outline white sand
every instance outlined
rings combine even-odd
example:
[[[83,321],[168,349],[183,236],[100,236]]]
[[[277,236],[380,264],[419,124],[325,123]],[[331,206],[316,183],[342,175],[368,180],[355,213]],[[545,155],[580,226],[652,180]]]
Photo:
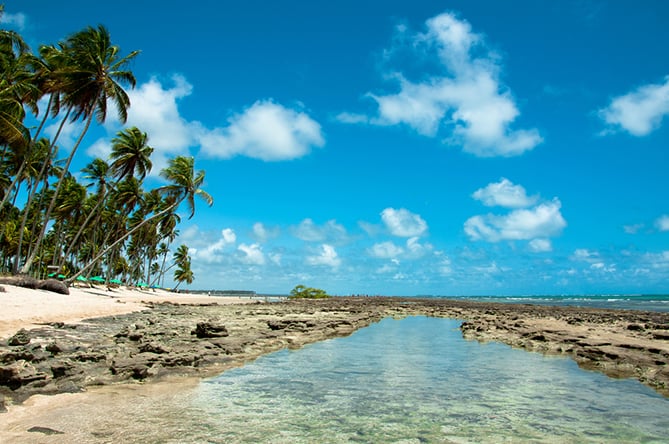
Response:
[[[252,302],[250,298],[219,297],[174,293],[162,290],[141,290],[124,287],[108,290],[103,286],[95,288],[83,288],[71,287],[69,296],[41,290],[34,290],[3,284],[4,292],[0,292],[0,338],[7,338],[23,327],[27,329],[38,327],[42,324],[53,322],[75,323],[90,318],[129,313],[147,308],[145,302],[200,303],[230,304]],[[69,405],[75,412],[78,408],[81,415],[85,414],[80,405],[104,399],[103,406],[113,401],[117,407],[131,405],[138,394],[138,390],[146,389],[149,395],[165,385],[159,384],[153,389],[151,384],[141,388],[130,385],[125,389],[119,387],[92,389],[85,393],[50,396],[34,396],[20,406],[10,405],[8,413],[0,413],[0,442],[33,443],[42,443],[70,442],[78,429],[77,420],[63,419],[61,412]],[[32,425],[54,425],[69,434],[65,435],[46,436],[39,433],[30,433],[25,431]],[[194,385],[197,379],[178,381],[185,386]],[[176,389],[173,381],[171,389]]]
[[[9,337],[22,328],[30,329],[46,323],[55,322],[73,323],[89,318],[121,314],[142,310],[146,308],[145,302],[202,303],[226,304],[251,302],[249,298],[220,297],[175,293],[162,290],[141,290],[124,287],[108,290],[103,286],[92,288],[71,287],[69,296],[41,290],[35,290],[2,284],[6,292],[0,292],[0,338]]]

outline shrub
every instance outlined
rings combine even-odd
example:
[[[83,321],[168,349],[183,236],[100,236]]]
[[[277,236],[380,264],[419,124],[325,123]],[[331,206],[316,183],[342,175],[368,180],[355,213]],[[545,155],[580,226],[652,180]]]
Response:
[[[290,299],[296,299],[300,298],[313,299],[328,298],[330,297],[324,290],[315,288],[307,287],[303,285],[297,285],[290,293]]]

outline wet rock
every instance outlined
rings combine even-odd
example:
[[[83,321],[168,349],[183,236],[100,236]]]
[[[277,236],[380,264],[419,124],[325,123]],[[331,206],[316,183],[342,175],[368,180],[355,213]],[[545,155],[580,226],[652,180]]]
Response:
[[[85,391],[81,386],[77,384],[73,381],[67,381],[60,382],[56,385],[58,393],[80,393]]]
[[[170,351],[160,343],[154,342],[144,343],[139,346],[139,351],[145,353],[149,353],[162,354],[167,353]]]
[[[69,376],[73,374],[73,369],[77,368],[75,366],[73,362],[67,361],[57,361],[51,365],[50,369],[54,378],[60,378],[65,376]]]
[[[62,348],[55,342],[50,342],[45,348],[45,350],[55,355],[61,352],[62,350]]]
[[[44,373],[39,371],[29,363],[25,361],[19,361],[7,366],[0,367],[0,385],[8,387],[12,390],[15,390],[24,385],[37,381],[46,380],[48,376]]]
[[[202,323],[197,323],[196,328],[190,333],[195,335],[199,338],[211,338],[226,337],[230,335],[226,327],[222,324],[215,324],[211,322],[200,322]]]
[[[31,340],[30,336],[28,331],[22,328],[13,336],[8,339],[8,345],[13,346],[27,345]]]
[[[28,432],[37,433],[41,433],[47,435],[53,435],[64,434],[64,432],[53,429],[47,427],[37,426],[33,426],[27,430]]]
[[[643,325],[637,324],[629,324],[627,327],[628,330],[633,331],[642,331],[645,329]]]

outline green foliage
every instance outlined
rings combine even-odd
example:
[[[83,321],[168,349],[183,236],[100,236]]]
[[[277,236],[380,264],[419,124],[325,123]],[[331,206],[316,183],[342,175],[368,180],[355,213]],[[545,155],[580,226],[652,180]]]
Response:
[[[303,285],[297,285],[290,293],[290,299],[299,299],[297,298],[314,299],[328,298],[330,297],[324,290],[315,288],[307,287]]]

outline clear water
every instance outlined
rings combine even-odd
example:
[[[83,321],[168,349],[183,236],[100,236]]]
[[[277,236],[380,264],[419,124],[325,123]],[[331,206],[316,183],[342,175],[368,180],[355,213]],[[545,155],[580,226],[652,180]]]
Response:
[[[595,372],[583,371],[570,359],[525,352],[497,343],[482,344],[462,339],[455,320],[413,317],[402,320],[387,319],[348,337],[316,343],[296,351],[283,351],[262,357],[255,362],[204,381],[185,398],[179,398],[179,405],[156,406],[154,411],[163,421],[148,420],[146,424],[159,425],[161,430],[152,432],[153,439],[162,442],[269,443],[340,443],[359,442],[382,443],[416,443],[547,442],[570,443],[669,442],[669,401],[634,380],[614,380]]]

